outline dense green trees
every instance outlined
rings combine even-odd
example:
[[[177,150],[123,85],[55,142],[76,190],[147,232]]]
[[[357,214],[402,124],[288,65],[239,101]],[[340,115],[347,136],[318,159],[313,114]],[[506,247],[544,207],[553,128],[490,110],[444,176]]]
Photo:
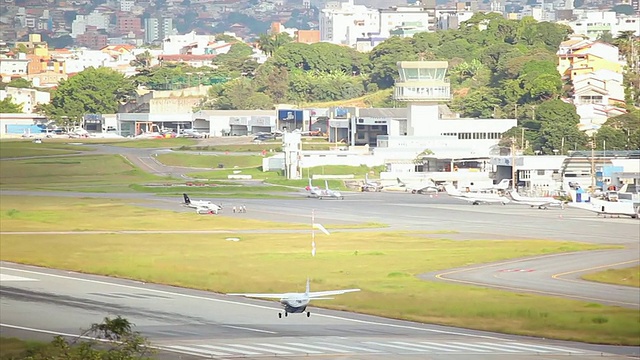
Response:
[[[17,104],[13,102],[11,96],[7,96],[6,98],[0,101],[0,113],[22,113],[23,109],[23,108],[22,104]]]
[[[84,114],[112,114],[117,112],[120,104],[127,101],[134,94],[135,88],[133,82],[127,79],[120,73],[109,68],[89,68],[66,80],[61,81],[57,89],[53,94],[50,103],[38,107],[38,111],[46,115],[57,122],[61,126],[69,128],[78,125]]]

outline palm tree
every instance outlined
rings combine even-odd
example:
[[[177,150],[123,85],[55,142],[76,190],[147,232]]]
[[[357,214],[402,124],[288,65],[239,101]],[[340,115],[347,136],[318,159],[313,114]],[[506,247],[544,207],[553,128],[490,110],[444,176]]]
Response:
[[[272,56],[272,55],[275,50],[275,42],[273,37],[269,34],[261,34],[257,42],[258,48],[268,56]]]

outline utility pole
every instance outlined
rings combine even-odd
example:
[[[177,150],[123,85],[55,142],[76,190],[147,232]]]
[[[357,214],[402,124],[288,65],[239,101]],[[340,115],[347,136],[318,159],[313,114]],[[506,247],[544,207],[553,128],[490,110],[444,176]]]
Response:
[[[512,176],[512,189],[516,191],[516,158],[515,153],[516,145],[515,147],[516,142],[516,138],[512,138],[511,145],[511,154],[512,160],[511,158]]]
[[[595,147],[596,143],[595,134],[591,142],[591,192],[593,193],[595,190],[595,153]]]

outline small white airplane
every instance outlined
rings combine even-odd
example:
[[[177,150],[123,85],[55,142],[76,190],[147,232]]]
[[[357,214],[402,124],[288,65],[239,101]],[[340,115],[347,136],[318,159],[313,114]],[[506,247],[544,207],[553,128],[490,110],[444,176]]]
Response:
[[[218,214],[222,210],[222,206],[215,204],[210,201],[202,200],[191,200],[187,194],[183,193],[184,200],[184,204],[188,207],[194,208],[196,209],[196,213],[201,214],[210,214],[208,213]]]
[[[515,190],[511,190],[513,191],[507,192],[515,204],[526,205],[533,207],[537,206],[540,209],[544,209],[546,210],[548,206],[558,206],[563,209],[565,202],[551,197],[529,197],[523,196],[519,194]]]
[[[238,293],[226,294],[232,296],[241,296],[254,298],[279,299],[280,303],[284,309],[284,316],[287,317],[289,313],[302,313],[306,311],[307,317],[310,317],[310,312],[306,310],[308,305],[311,300],[329,300],[334,299],[326,296],[331,296],[360,291],[360,289],[332,290],[328,291],[310,292],[310,286],[309,279],[307,279],[306,290],[304,293],[262,293]],[[278,317],[282,319],[282,313],[278,313]]]
[[[325,189],[320,188],[312,185],[310,177],[309,179],[309,185],[305,189],[308,193],[308,197],[315,197],[319,199],[328,198],[335,198],[343,200],[344,196],[338,191],[329,189],[328,182],[329,181],[325,180]]]
[[[380,192],[383,188],[383,186],[378,182],[369,180],[368,175],[369,174],[365,174],[365,181],[363,187],[362,186],[363,191],[369,191]]]
[[[203,133],[201,133],[194,129],[183,129],[182,132],[182,136],[185,137],[200,138],[202,138],[206,135]]]
[[[611,216],[628,216],[635,219],[640,219],[640,206],[636,207],[633,202],[615,202],[593,199],[593,198],[588,202],[572,202],[568,204],[571,207],[589,211],[597,213],[597,215]]]
[[[474,186],[472,182],[470,186],[466,187],[470,192],[477,192],[498,191],[504,191],[508,189],[509,187],[510,180],[508,179],[503,179],[497,184],[488,187]]]
[[[431,179],[409,182],[402,181],[399,177],[397,180],[398,186],[405,189],[405,191],[409,191],[413,194],[434,193],[438,193],[439,189]]]
[[[473,205],[478,205],[481,203],[500,203],[505,205],[511,201],[507,198],[498,194],[488,193],[475,193],[471,192],[467,193],[463,193],[461,192],[450,184],[444,185],[447,195],[470,202]]]

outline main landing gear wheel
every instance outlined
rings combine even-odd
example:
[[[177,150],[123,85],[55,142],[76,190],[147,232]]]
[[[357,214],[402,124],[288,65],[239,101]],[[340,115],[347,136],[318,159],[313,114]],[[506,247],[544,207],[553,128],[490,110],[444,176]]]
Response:
[[[285,317],[288,317],[288,312],[285,312]]]
[[[307,314],[307,317],[310,317],[310,312],[305,313]]]
[[[281,318],[282,318],[282,313],[278,313],[278,317]]]

